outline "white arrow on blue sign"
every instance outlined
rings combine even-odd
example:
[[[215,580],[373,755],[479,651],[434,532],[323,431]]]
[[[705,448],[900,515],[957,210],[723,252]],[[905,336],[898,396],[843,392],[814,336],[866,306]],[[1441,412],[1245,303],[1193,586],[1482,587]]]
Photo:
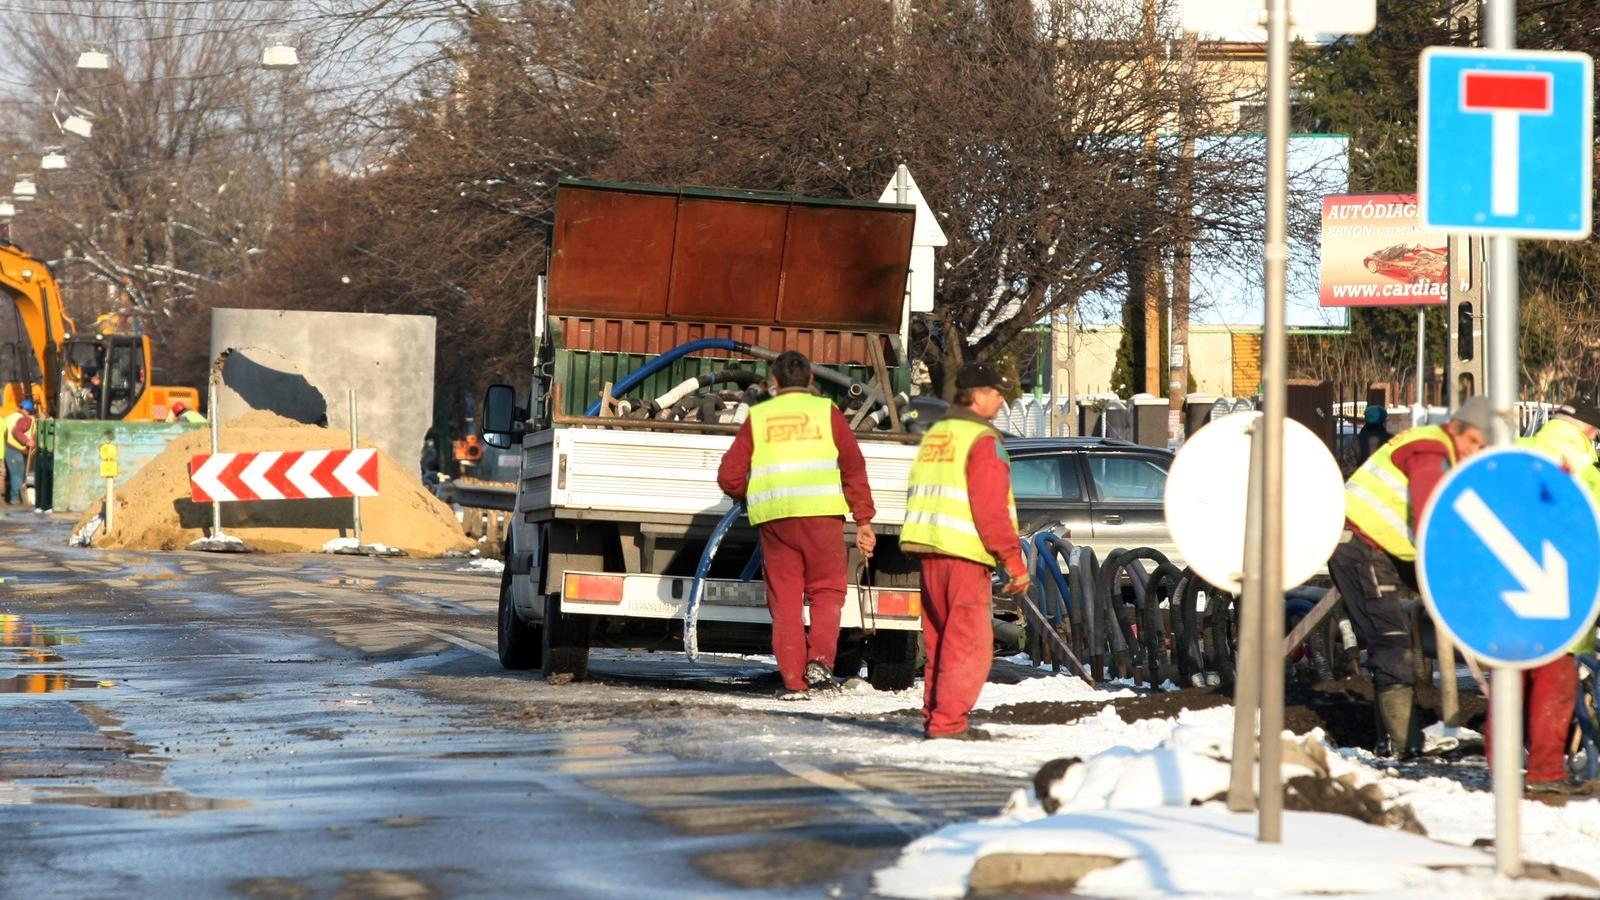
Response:
[[[1566,652],[1593,622],[1600,603],[1600,509],[1579,482],[1550,457],[1525,449],[1503,448],[1480,452],[1450,473],[1440,484],[1419,522],[1417,571],[1424,598],[1439,624],[1466,650],[1492,664],[1523,668],[1537,666]]]
[[[1494,50],[1430,47],[1422,51],[1419,118],[1419,201],[1426,226],[1436,229],[1513,236],[1582,239],[1591,233],[1593,63],[1587,54],[1575,52]]]

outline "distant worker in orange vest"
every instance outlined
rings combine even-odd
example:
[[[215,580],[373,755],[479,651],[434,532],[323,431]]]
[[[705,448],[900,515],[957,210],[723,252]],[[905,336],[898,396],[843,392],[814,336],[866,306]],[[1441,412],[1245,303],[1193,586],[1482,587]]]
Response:
[[[905,521],[899,541],[904,552],[920,557],[924,648],[927,655],[924,682],[924,732],[927,739],[989,740],[989,732],[969,726],[968,716],[989,676],[994,654],[991,605],[993,570],[1002,564],[1010,578],[1002,592],[1015,596],[1026,592],[1031,584],[1022,556],[1008,458],[999,433],[991,423],[1014,385],[985,364],[968,363],[959,370],[956,380],[957,395],[941,419],[924,434],[910,472]]]
[[[813,392],[812,363],[802,354],[793,350],[780,353],[770,367],[776,395],[754,406],[719,466],[718,483],[727,495],[746,504],[748,521],[758,526],[774,652],[784,685],[776,694],[783,700],[808,700],[811,691],[836,690],[833,670],[848,576],[842,517],[849,513],[856,524],[856,546],[863,556],[870,556],[877,542],[870,522],[875,515],[864,459],[854,434],[832,401]],[[804,603],[809,597],[810,631],[805,626]]]

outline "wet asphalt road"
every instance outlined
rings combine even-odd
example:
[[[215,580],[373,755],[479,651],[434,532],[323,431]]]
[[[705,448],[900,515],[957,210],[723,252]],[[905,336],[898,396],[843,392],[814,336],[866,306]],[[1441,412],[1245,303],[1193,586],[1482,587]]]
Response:
[[[596,653],[593,683],[554,689],[528,673],[504,673],[493,658],[496,577],[461,572],[463,560],[377,560],[352,557],[102,553],[68,549],[66,520],[7,510],[0,536],[0,897],[802,897],[867,895],[871,874],[912,837],[953,819],[992,814],[1017,783],[1002,777],[929,773],[891,766],[764,758],[760,746],[695,736],[763,734],[802,744],[816,725],[771,711],[696,703],[696,696],[765,691],[761,665],[732,659],[692,666],[675,655]],[[915,719],[890,717],[853,726],[914,734]]]

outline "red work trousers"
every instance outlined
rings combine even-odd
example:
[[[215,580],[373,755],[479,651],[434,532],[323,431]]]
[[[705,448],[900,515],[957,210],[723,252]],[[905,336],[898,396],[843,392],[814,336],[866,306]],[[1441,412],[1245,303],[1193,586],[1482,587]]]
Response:
[[[958,733],[968,728],[968,715],[989,676],[993,657],[993,635],[990,605],[992,568],[978,563],[944,555],[929,555],[921,558],[922,627],[927,659],[924,680],[924,708],[925,731],[930,737]]]
[[[773,649],[786,689],[803,691],[807,686],[803,671],[809,661],[821,661],[831,669],[834,665],[847,579],[847,559],[842,518],[821,516],[778,519],[759,525],[766,595],[772,622]],[[810,599],[810,629],[808,635],[804,617],[805,600]]]
[[[1571,655],[1564,655],[1544,665],[1522,672],[1525,716],[1525,738],[1527,749],[1527,779],[1529,783],[1563,781],[1567,776],[1565,761],[1568,735],[1576,706],[1579,682],[1576,659]],[[1492,747],[1492,719],[1486,724],[1486,746]],[[1499,672],[1495,677],[1507,677]]]

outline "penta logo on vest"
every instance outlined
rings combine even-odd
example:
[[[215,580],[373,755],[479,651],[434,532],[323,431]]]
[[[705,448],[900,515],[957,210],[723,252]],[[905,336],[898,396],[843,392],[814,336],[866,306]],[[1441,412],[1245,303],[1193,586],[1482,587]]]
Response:
[[[923,438],[917,459],[922,462],[952,462],[956,459],[952,445],[954,435],[947,433],[930,433]]]
[[[822,438],[821,430],[810,417],[803,414],[781,414],[772,416],[766,421],[765,440],[770,443],[779,443],[793,441],[816,441]]]

